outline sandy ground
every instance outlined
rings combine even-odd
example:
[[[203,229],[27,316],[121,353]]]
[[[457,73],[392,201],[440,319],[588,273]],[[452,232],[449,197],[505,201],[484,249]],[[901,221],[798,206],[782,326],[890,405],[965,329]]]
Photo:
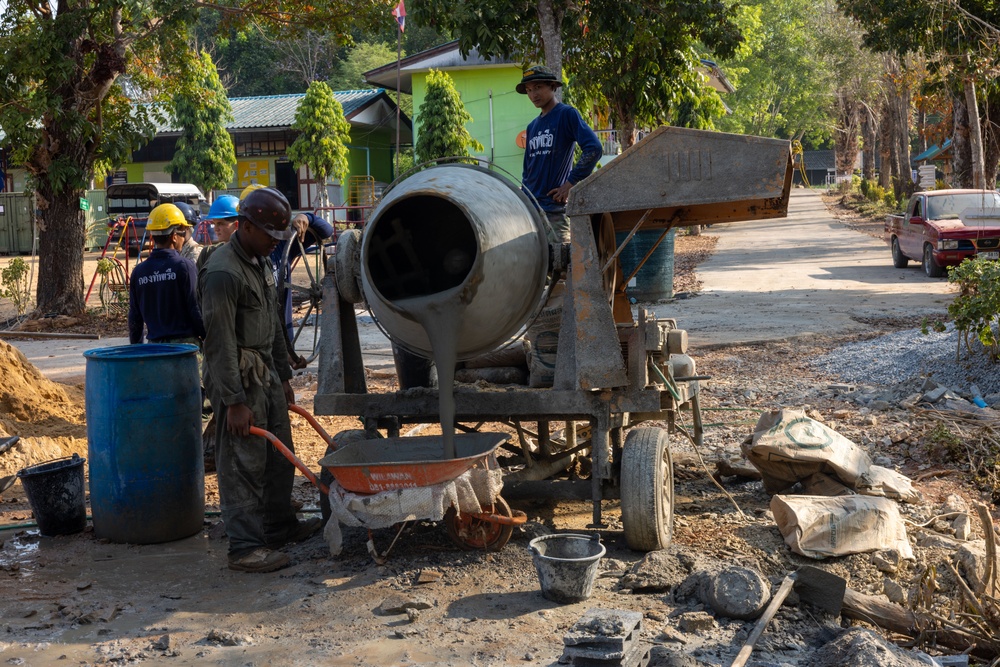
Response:
[[[591,503],[541,498],[511,502],[529,518],[500,553],[460,551],[448,538],[442,525],[416,521],[403,528],[385,564],[376,563],[366,549],[367,533],[361,529],[345,529],[345,553],[333,558],[320,535],[288,548],[292,567],[262,576],[228,571],[214,475],[206,477],[207,515],[201,533],[169,544],[140,546],[110,543],[88,531],[68,537],[44,538],[28,525],[33,518],[20,483],[0,496],[0,653],[8,664],[155,665],[556,665],[565,632],[592,606],[642,612],[642,641],[656,653],[655,665],[728,665],[754,623],[709,615],[692,587],[692,577],[736,563],[753,567],[774,581],[807,560],[790,552],[781,539],[760,482],[734,477],[723,480],[729,499],[721,493],[699,461],[734,457],[762,411],[783,406],[804,407],[872,454],[889,456],[901,471],[913,477],[941,467],[932,450],[914,446],[902,454],[893,436],[905,429],[908,441],[920,442],[926,426],[901,409],[870,415],[831,389],[837,381],[809,370],[806,360],[844,341],[906,324],[895,320],[870,320],[859,330],[803,339],[723,346],[697,352],[698,372],[712,376],[702,394],[707,443],[701,453],[674,436],[674,540],[658,570],[667,583],[659,589],[633,590],[626,575],[644,556],[626,548],[617,500],[603,502],[605,527],[591,527]],[[606,548],[590,601],[560,606],[543,598],[527,544],[535,535],[569,531],[599,533]],[[50,437],[64,450],[86,450],[80,383],[61,388],[65,394],[40,395],[33,388],[55,391],[33,376],[18,388],[31,399],[20,414],[9,404],[10,390],[0,396],[5,420],[0,427],[32,443],[19,449],[19,466],[35,460],[34,443]],[[939,573],[930,604],[942,610],[959,596],[945,564],[951,552],[928,547],[890,576],[878,568],[868,553],[834,559],[822,564],[862,592],[881,595],[886,577],[909,589],[919,589],[931,569]],[[840,630],[840,622],[795,605],[783,607],[748,664],[807,666]],[[963,472],[926,476],[917,485],[926,503],[906,512],[916,522],[926,522],[950,493],[971,501],[983,497]],[[294,439],[299,457],[314,468],[326,446],[300,417],[293,419]],[[311,407],[316,378],[309,368],[294,380],[298,402]],[[298,474],[295,495],[308,516],[318,503],[318,492]],[[421,609],[409,615],[380,612],[385,600],[400,596]],[[359,426],[356,420],[319,417],[329,433]],[[396,529],[383,529],[370,536],[382,551],[396,539]],[[375,391],[391,390],[394,379],[377,371],[368,378]],[[682,416],[682,425],[690,429],[690,414]],[[55,413],[41,415],[47,404]]]

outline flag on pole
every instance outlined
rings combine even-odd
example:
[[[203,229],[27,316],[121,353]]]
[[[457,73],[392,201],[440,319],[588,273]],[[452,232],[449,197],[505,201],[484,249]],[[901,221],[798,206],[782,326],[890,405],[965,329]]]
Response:
[[[405,21],[406,13],[404,4],[404,0],[399,0],[398,5],[392,10],[392,14],[396,19],[399,25],[400,32],[405,32]]]

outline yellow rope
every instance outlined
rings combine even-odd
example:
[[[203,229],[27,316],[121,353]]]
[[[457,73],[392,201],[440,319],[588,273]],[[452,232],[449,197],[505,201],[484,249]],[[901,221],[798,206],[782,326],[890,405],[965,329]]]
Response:
[[[802,145],[799,140],[793,140],[791,144],[793,156],[799,156],[798,163],[799,170],[804,183],[807,188],[811,187],[811,186],[807,177],[804,165],[804,153]]]

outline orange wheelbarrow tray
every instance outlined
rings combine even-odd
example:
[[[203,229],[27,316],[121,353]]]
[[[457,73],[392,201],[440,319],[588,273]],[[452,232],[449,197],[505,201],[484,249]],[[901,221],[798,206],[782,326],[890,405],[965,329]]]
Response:
[[[341,487],[350,492],[362,494],[372,494],[390,490],[435,485],[453,480],[480,463],[485,468],[496,449],[507,440],[507,435],[496,433],[471,433],[455,435],[456,459],[442,459],[443,451],[440,436],[427,436],[387,438],[354,442],[327,455],[319,463],[331,473]],[[313,471],[273,434],[257,427],[250,427],[251,434],[265,438],[313,484],[328,497],[331,489],[319,480]],[[483,512],[476,514],[462,516],[503,525],[520,525],[526,522],[527,516],[519,511],[508,517],[494,512]],[[333,446],[333,440],[311,414],[299,406],[291,405],[289,410],[306,418],[329,446]]]

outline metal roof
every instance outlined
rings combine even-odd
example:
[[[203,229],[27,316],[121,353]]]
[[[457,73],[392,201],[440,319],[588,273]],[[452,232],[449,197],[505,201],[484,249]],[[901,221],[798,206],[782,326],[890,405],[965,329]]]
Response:
[[[944,154],[951,148],[952,143],[952,139],[948,138],[940,146],[936,144],[932,145],[926,150],[918,155],[911,158],[911,163],[915,163],[923,161],[927,161],[944,158]]]
[[[234,119],[225,125],[228,131],[235,131],[260,128],[289,128],[294,122],[296,110],[305,93],[279,95],[235,98],[230,98]],[[345,118],[350,121],[352,116],[377,101],[382,97],[391,102],[383,89],[336,91],[333,95],[343,107]],[[156,129],[157,133],[180,133],[182,129],[174,124],[174,118],[169,118],[165,123],[159,124]]]

